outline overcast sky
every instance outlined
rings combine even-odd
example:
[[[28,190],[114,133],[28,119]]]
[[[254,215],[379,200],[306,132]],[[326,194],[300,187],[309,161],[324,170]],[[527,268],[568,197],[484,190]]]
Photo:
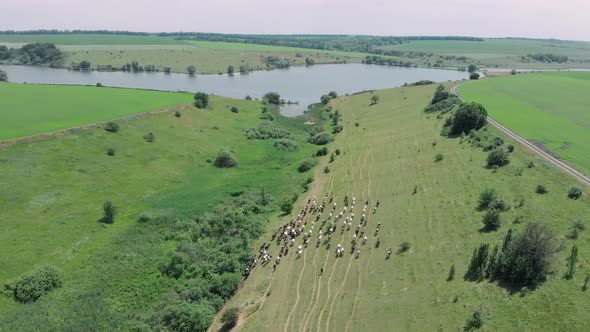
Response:
[[[181,31],[284,34],[294,33],[333,34],[414,35],[449,35],[495,37],[512,36],[538,38],[553,38],[579,40],[590,40],[590,0],[288,0],[74,0],[0,0],[0,30],[61,29],[100,29],[156,32],[165,31]]]

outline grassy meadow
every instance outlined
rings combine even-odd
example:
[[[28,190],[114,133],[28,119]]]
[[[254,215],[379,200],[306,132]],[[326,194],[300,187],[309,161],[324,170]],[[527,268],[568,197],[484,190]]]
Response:
[[[238,330],[246,331],[456,331],[462,328],[475,309],[481,309],[484,316],[484,331],[588,330],[587,309],[588,294],[581,290],[584,278],[590,270],[590,230],[582,231],[577,240],[566,239],[565,235],[574,221],[581,220],[588,225],[590,212],[589,188],[584,188],[585,196],[578,200],[567,199],[567,190],[576,181],[489,126],[485,130],[516,146],[508,165],[496,170],[484,168],[487,153],[458,138],[444,138],[440,134],[444,120],[421,112],[432,97],[436,86],[423,86],[374,91],[381,99],[377,105],[369,106],[370,92],[334,100],[330,105],[342,113],[344,129],[332,145],[343,152],[332,164],[326,161],[316,168],[315,186],[309,195],[302,196],[295,208],[296,213],[314,194],[320,199],[326,193],[331,193],[341,209],[345,195],[357,198],[355,228],[364,201],[369,200],[370,210],[378,199],[381,205],[375,214],[368,214],[368,245],[359,245],[362,254],[357,260],[349,252],[352,231],[340,233],[340,220],[329,251],[324,244],[316,249],[315,232],[309,247],[298,260],[292,249],[273,273],[271,265],[257,268],[225,308],[238,306],[242,312]],[[553,276],[524,297],[488,281],[477,283],[463,280],[473,250],[483,242],[500,243],[509,229],[520,230],[531,220],[549,224],[563,242],[565,249],[558,253]],[[498,231],[482,232],[482,213],[476,210],[479,192],[491,186],[513,208],[501,214],[501,226]],[[574,243],[579,247],[578,269],[573,280],[564,280],[565,259]],[[410,251],[386,259],[387,247],[397,251],[401,242],[411,242]],[[295,216],[288,216],[271,222],[269,233],[259,241],[269,242],[272,230]],[[375,248],[374,230],[378,221],[382,222],[379,248]],[[334,258],[336,243],[342,243],[347,252],[340,258]],[[541,195],[535,193],[536,184],[545,185],[549,193]],[[456,280],[446,281],[452,264],[456,267]],[[209,331],[218,331],[221,325],[217,320]],[[271,253],[276,256],[279,248],[272,242]],[[435,163],[435,155],[440,153],[445,158]],[[537,167],[527,169],[525,164],[532,161]],[[325,165],[331,169],[330,174],[321,172]],[[515,205],[520,199],[524,202],[520,208]]]
[[[525,74],[479,81],[463,85],[457,90],[466,100],[479,102],[485,106],[490,116],[528,140],[540,144],[566,162],[586,174],[590,174],[590,113],[588,107],[590,100],[587,94],[590,89],[590,72],[554,72]]]
[[[191,107],[169,107],[170,111],[140,117],[117,119],[121,131],[114,133],[106,132],[102,127],[94,127],[64,136],[0,148],[0,266],[0,283],[4,283],[41,264],[54,265],[65,272],[64,286],[32,303],[22,304],[0,292],[0,331],[58,330],[63,331],[126,331],[145,328],[144,319],[178,282],[163,275],[158,269],[178,243],[170,236],[172,225],[178,217],[204,212],[233,192],[262,188],[278,202],[302,190],[302,184],[310,175],[297,172],[299,161],[309,156],[318,148],[305,142],[304,119],[286,119],[275,114],[275,123],[291,132],[294,140],[300,142],[300,149],[290,152],[279,150],[273,146],[274,140],[247,140],[244,130],[259,125],[262,105],[256,101],[235,100],[211,96],[209,109],[201,110]],[[108,91],[114,96],[121,90],[92,88],[54,87],[54,94],[88,100],[97,100],[96,92]],[[218,169],[206,160],[213,160],[221,146],[232,150],[239,162],[238,168]],[[102,215],[101,208],[105,200],[112,200],[119,210],[115,224],[107,225],[97,222]],[[184,103],[193,96],[179,95],[181,100],[165,100],[166,96],[156,92],[138,91],[148,98],[165,102]],[[156,222],[137,222],[142,212],[163,216]],[[22,85],[8,85],[15,92],[21,88],[25,96],[32,86]],[[149,144],[141,137],[149,132],[155,134],[155,141]],[[109,147],[117,151],[113,157],[106,154]],[[22,97],[20,108],[24,109],[29,103]],[[63,98],[63,108],[70,107],[70,101]],[[229,110],[236,106],[238,114]]]
[[[184,93],[178,93],[99,87],[42,85],[3,83],[0,87],[0,141],[2,141],[71,128],[159,109],[169,106],[192,103],[192,95]]]

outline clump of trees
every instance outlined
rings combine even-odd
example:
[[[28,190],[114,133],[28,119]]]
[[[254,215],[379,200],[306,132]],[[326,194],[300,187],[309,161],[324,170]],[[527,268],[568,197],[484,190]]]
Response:
[[[104,128],[105,131],[115,133],[119,131],[120,127],[116,122],[110,121],[108,122],[107,122]]]
[[[274,142],[273,146],[280,150],[289,151],[294,151],[298,149],[299,145],[296,141],[288,139],[281,139]]]
[[[510,162],[508,153],[502,148],[496,148],[489,153],[487,157],[487,167],[501,167],[506,165]]]
[[[559,55],[548,53],[540,53],[538,54],[528,54],[528,58],[538,62],[551,63],[555,62],[560,63],[564,63],[569,61],[569,58],[566,56]]]
[[[231,76],[233,76],[234,75],[235,69],[233,65],[229,65],[231,66],[228,66],[227,70],[227,74]]]
[[[448,91],[445,91],[444,87],[441,83],[437,88],[433,97],[429,105],[425,107],[424,112],[428,113],[439,112],[442,114],[449,112],[454,109],[456,105],[460,104],[461,102],[459,98],[451,95]]]
[[[218,152],[218,154],[214,162],[214,166],[221,168],[232,168],[238,166],[238,161],[230,150],[226,148],[221,148]]]
[[[581,197],[582,195],[582,188],[578,186],[572,186],[568,191],[568,198],[573,199],[577,199]]]
[[[307,58],[306,57],[305,62],[307,66],[311,66],[315,64],[315,60],[311,58]]]
[[[327,144],[332,141],[333,141],[334,137],[330,134],[325,132],[320,132],[310,137],[308,141],[313,144],[319,145],[323,145]]]
[[[194,100],[195,100],[194,104],[196,108],[202,109],[207,108],[209,105],[209,95],[203,92],[197,92],[194,96]]]
[[[8,75],[6,71],[0,69],[0,82],[7,82],[8,80]]]
[[[313,168],[314,167],[319,163],[317,159],[313,158],[310,158],[305,160],[299,165],[298,170],[301,173],[306,172]]]
[[[263,57],[263,62],[267,67],[267,68],[272,69],[279,68],[277,69],[289,68],[291,63],[290,59],[285,58],[281,58],[274,56],[266,56],[268,57]]]
[[[246,137],[249,139],[284,139],[291,138],[291,133],[283,128],[277,127],[270,121],[264,120],[255,128],[250,128],[246,130]]]
[[[41,266],[33,270],[22,275],[15,280],[7,283],[4,286],[6,291],[10,293],[16,301],[23,303],[28,303],[33,302],[54,289],[59,288],[63,285],[63,280],[64,276],[62,271],[54,266]]]
[[[263,96],[263,100],[270,104],[277,105],[283,104],[284,103],[279,93],[275,92],[268,92]]]
[[[521,232],[514,235],[512,230],[509,230],[501,246],[495,246],[491,251],[489,244],[483,244],[473,252],[472,258],[464,279],[481,281],[485,279],[502,281],[517,286],[533,286],[544,281],[552,269],[555,254],[560,248],[559,242],[555,235],[546,224],[538,223],[529,223]]]
[[[63,65],[64,54],[52,43],[31,43],[23,45],[21,48],[12,48],[8,49],[5,45],[0,45],[0,61],[6,61],[11,63],[27,65],[49,65],[52,67],[62,67]]]
[[[443,134],[446,133],[449,135],[458,135],[462,133],[468,133],[472,130],[477,130],[483,127],[487,122],[487,112],[481,104],[470,102],[466,102],[461,104],[455,113],[449,118],[445,124],[445,129],[443,129]]]
[[[193,65],[189,65],[186,70],[186,72],[190,75],[195,75],[196,73],[196,67]]]

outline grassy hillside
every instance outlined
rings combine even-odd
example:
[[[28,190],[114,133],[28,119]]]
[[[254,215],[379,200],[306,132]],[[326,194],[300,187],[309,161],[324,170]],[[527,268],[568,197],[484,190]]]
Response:
[[[292,152],[282,151],[273,146],[274,140],[249,140],[245,136],[244,130],[259,125],[262,105],[255,101],[235,100],[211,96],[209,109],[173,108],[169,111],[138,118],[118,120],[121,128],[118,133],[108,133],[102,128],[93,128],[62,137],[2,148],[0,163],[0,266],[0,284],[4,283],[41,264],[50,264],[62,269],[65,275],[64,286],[33,303],[20,304],[4,293],[0,294],[0,330],[21,331],[44,330],[98,330],[121,331],[146,328],[152,313],[157,316],[162,310],[155,305],[169,300],[177,287],[183,287],[183,282],[165,276],[158,270],[177,246],[175,222],[185,219],[195,221],[193,214],[209,211],[219,201],[244,190],[259,190],[264,187],[274,206],[302,190],[302,184],[310,175],[297,172],[300,160],[309,156],[318,148],[306,143],[305,119],[285,119],[274,113],[274,124],[291,132],[300,148]],[[230,169],[215,168],[211,163],[221,146],[232,150],[239,162],[238,167]],[[114,224],[107,225],[97,222],[102,214],[101,208],[104,200],[112,200],[120,212]],[[142,211],[158,217],[149,222],[137,222]],[[149,144],[141,137],[150,132],[155,135],[155,141]],[[72,91],[67,87],[55,87],[56,91],[64,94]],[[117,153],[112,157],[105,154],[110,147]],[[269,213],[256,216],[262,223]],[[229,111],[235,105],[239,113]],[[180,110],[181,117],[175,116],[175,110]]]
[[[381,97],[376,106],[368,106],[371,93],[365,93],[337,100],[331,105],[342,112],[345,129],[333,144],[344,153],[329,165],[331,173],[321,174],[322,163],[316,172],[321,185],[296,205],[296,211],[303,206],[306,199],[331,193],[341,209],[345,195],[358,199],[352,229],[358,224],[363,202],[368,199],[370,210],[378,199],[381,205],[375,214],[368,214],[368,245],[360,246],[361,254],[357,260],[349,252],[353,231],[340,232],[341,220],[332,239],[332,249],[326,250],[325,244],[316,249],[316,231],[310,244],[298,260],[292,248],[273,274],[271,266],[257,268],[226,308],[236,306],[242,309],[241,331],[285,331],[308,330],[345,331],[386,331],[390,330],[427,331],[437,330],[454,331],[461,329],[476,307],[484,311],[484,330],[587,330],[589,326],[585,309],[587,294],[580,289],[586,273],[590,272],[589,230],[582,231],[578,240],[565,239],[565,235],[575,220],[589,222],[590,204],[587,187],[585,197],[579,200],[567,199],[567,190],[575,181],[517,144],[508,165],[493,171],[484,167],[487,153],[458,138],[442,138],[440,132],[444,120],[421,112],[432,97],[435,86],[401,88],[374,92]],[[473,250],[483,242],[500,243],[509,229],[520,230],[530,221],[547,222],[563,241],[566,249],[559,252],[554,275],[537,289],[523,297],[493,283],[462,281]],[[479,193],[486,187],[493,187],[512,208],[501,215],[501,228],[494,232],[481,232],[483,213],[476,210]],[[564,280],[565,258],[574,242],[580,247],[579,266],[574,280]],[[406,241],[412,244],[410,251],[386,259],[387,247],[396,250]],[[379,248],[375,248],[374,230],[378,221],[382,222]],[[334,258],[337,243],[342,243],[347,252],[340,258]],[[535,193],[536,184],[544,184],[550,192],[542,196]],[[289,216],[272,222],[271,230],[295,217]],[[486,128],[488,133],[502,137],[509,144],[516,144],[492,128]],[[450,267],[455,264],[456,280],[446,281]],[[271,253],[276,256],[279,248],[272,242]],[[435,163],[435,155],[440,153],[445,158]],[[524,167],[530,160],[537,166],[533,168]],[[268,242],[271,238],[270,233],[259,241]],[[217,331],[219,321],[210,331]],[[515,206],[522,199],[523,207]]]
[[[0,85],[0,137],[0,141],[29,136],[108,120],[174,105],[192,103],[192,95],[188,94],[126,89],[73,86],[29,85],[5,83]]]
[[[563,72],[559,73],[537,73],[485,80],[463,85],[458,90],[465,99],[482,103],[493,118],[525,138],[542,145],[565,161],[586,174],[590,174],[590,115],[588,108],[590,100],[586,94],[590,89],[590,73],[582,72]]]

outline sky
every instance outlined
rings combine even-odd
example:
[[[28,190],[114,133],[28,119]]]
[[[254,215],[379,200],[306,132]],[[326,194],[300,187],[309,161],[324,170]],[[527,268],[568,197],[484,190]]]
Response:
[[[0,30],[63,29],[93,30],[97,29],[160,32],[188,31],[195,32],[289,34],[358,34],[403,36],[412,35],[445,35],[462,36],[551,38],[590,41],[590,0],[353,0],[132,0],[0,0]]]

